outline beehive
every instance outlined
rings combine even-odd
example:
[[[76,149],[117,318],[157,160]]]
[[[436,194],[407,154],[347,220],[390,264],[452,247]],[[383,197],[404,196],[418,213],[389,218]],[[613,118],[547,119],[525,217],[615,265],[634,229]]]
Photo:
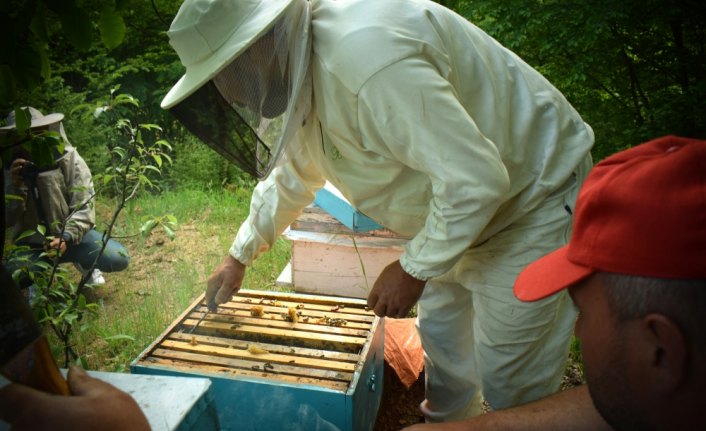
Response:
[[[201,296],[131,364],[131,371],[136,374],[154,374],[208,377],[212,379],[219,419],[222,429],[254,430],[273,429],[303,429],[372,430],[382,393],[383,353],[383,338],[382,321],[365,307],[365,301],[359,299],[251,290],[241,290],[230,302],[220,305],[217,312],[208,312]]]
[[[378,229],[361,232],[350,229],[324,210],[316,207],[308,207],[291,225],[283,236],[291,242],[291,261],[277,279],[277,285],[292,287],[296,292],[362,298],[366,298],[379,275],[386,266],[400,257],[407,239],[385,229]]]

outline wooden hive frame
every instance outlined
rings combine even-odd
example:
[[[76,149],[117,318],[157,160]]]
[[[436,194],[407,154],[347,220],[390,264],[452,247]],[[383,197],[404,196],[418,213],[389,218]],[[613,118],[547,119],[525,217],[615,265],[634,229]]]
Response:
[[[229,377],[242,376],[294,384],[309,384],[345,393],[352,384],[366,354],[366,348],[380,321],[366,306],[366,301],[361,299],[242,289],[228,302],[219,306],[217,312],[208,312],[202,295],[154,342],[147,348],[135,363],[139,365],[164,367],[188,374],[208,374]]]

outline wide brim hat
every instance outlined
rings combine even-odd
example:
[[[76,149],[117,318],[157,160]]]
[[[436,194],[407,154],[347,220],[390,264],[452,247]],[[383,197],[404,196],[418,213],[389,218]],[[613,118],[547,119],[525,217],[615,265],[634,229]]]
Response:
[[[31,119],[30,129],[45,127],[62,122],[64,118],[64,114],[60,113],[52,113],[45,116],[41,112],[34,108],[29,107]],[[7,126],[0,127],[0,131],[10,131],[16,129],[16,124],[14,110],[7,116]]]
[[[272,24],[282,16],[293,0],[186,0],[180,8],[168,32],[170,43],[177,53],[186,69],[185,74],[170,90],[161,102],[161,108],[169,109],[189,96],[214,77],[271,28]]]

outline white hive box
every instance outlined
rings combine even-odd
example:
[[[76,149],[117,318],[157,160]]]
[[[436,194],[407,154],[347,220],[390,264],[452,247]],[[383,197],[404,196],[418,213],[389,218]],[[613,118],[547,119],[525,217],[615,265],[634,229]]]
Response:
[[[318,207],[309,207],[303,213],[290,227],[284,236],[292,242],[291,261],[278,279],[278,284],[291,286],[295,291],[299,292],[360,298],[366,298],[377,277],[386,266],[399,258],[402,252],[402,247],[407,240],[386,229],[377,229],[360,232],[347,227],[334,217]]]

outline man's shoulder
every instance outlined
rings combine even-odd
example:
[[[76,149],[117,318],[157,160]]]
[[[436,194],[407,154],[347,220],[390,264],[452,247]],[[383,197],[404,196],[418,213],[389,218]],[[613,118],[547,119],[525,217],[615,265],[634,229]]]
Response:
[[[402,59],[422,54],[428,45],[438,45],[440,41],[431,15],[441,13],[439,6],[425,0],[396,0],[374,1],[351,0],[339,1],[321,0],[315,4],[313,12],[313,50],[316,62],[327,72],[332,74],[353,93],[357,92],[367,79],[382,69]]]

